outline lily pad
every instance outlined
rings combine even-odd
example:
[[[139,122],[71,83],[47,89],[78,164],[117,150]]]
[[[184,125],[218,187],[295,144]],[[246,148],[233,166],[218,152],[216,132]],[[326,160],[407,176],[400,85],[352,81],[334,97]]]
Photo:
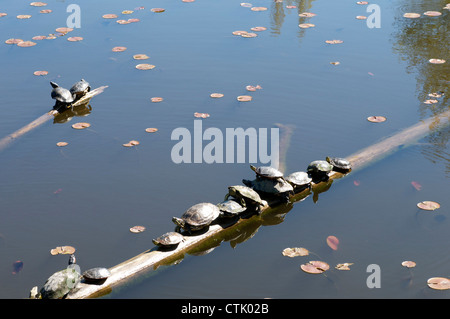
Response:
[[[341,264],[337,264],[335,267],[335,269],[340,270],[350,270],[350,267],[348,267],[354,264],[352,263],[339,263]]]
[[[206,118],[210,117],[210,114],[206,113],[202,113],[196,112],[194,113],[194,117],[199,118]]]
[[[118,16],[115,14],[104,14],[102,17],[105,19],[116,19]]]
[[[446,62],[447,61],[443,59],[439,59],[433,58],[429,60],[430,63],[435,64],[442,64]]]
[[[124,147],[130,147],[135,146],[140,144],[140,142],[136,140],[132,140],[127,143],[123,144]]]
[[[325,262],[321,261],[309,261],[308,263],[304,264],[303,264],[299,267],[305,272],[312,274],[320,274],[328,270],[329,269],[329,265]]]
[[[72,128],[77,129],[84,129],[90,127],[90,124],[85,122],[79,122],[74,124],[73,123]]]
[[[145,131],[149,133],[153,133],[158,131],[158,129],[156,128],[146,128],[146,130]]]
[[[427,11],[423,13],[424,15],[434,17],[443,15],[442,14],[442,13],[437,11]]]
[[[430,288],[438,290],[445,290],[450,289],[450,281],[448,278],[440,277],[432,277],[427,280],[427,284]]]
[[[224,95],[225,94],[219,93],[211,93],[210,96],[212,98],[222,98]]]
[[[48,71],[47,71],[41,70],[43,71],[35,71],[33,74],[37,76],[43,76],[48,74]]]
[[[62,142],[58,142],[55,144],[59,147],[63,147],[68,145],[68,143],[66,142],[60,141]]]
[[[416,266],[416,263],[413,261],[404,261],[400,264],[403,264],[401,265],[408,268],[412,268]]]
[[[134,56],[133,54],[133,59],[137,60],[141,60],[150,59],[148,58],[150,57],[145,54],[135,54]]]
[[[421,15],[418,13],[405,13],[403,16],[403,17],[408,18],[419,18]]]
[[[336,250],[338,249],[339,241],[337,237],[332,235],[330,236],[328,236],[326,240],[327,244],[331,249]]]
[[[240,96],[238,96],[237,99],[239,102],[247,102],[252,100],[252,96],[244,95]]]
[[[111,49],[113,50],[111,51],[116,52],[122,52],[126,50],[127,50],[127,48],[122,46],[118,46]]]
[[[417,207],[418,207],[423,210],[432,211],[433,211],[440,208],[440,204],[436,202],[432,201],[423,201],[419,203],[418,202]]]
[[[156,67],[154,66],[156,65],[146,64],[138,64],[137,66],[136,64],[136,69],[143,70],[150,70]]]
[[[18,43],[17,42],[17,46],[22,47],[30,47],[36,45],[36,43],[31,41],[22,41]]]
[[[386,117],[382,116],[371,116],[367,118],[367,120],[374,123],[378,123],[386,121]]]
[[[67,254],[73,254],[76,250],[74,247],[70,246],[58,246],[58,247],[51,249],[50,253],[52,254],[50,255]]]
[[[130,228],[130,232],[135,233],[140,233],[144,231],[145,231],[146,228],[143,226],[136,225],[138,226],[134,226]]]
[[[309,251],[305,248],[299,247],[295,247],[293,248],[285,248],[282,252],[283,256],[292,257],[302,256],[306,256],[309,255]]]
[[[161,97],[152,97],[151,100],[151,102],[155,103],[162,102],[163,100],[163,98]]]
[[[70,37],[66,39],[71,42],[75,42],[83,40],[83,37],[75,36],[77,37]]]

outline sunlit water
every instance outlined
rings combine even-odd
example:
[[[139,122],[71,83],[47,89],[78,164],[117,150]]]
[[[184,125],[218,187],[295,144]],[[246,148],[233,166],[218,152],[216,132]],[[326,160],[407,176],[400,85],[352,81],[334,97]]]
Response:
[[[25,298],[34,285],[42,286],[48,276],[67,265],[67,255],[52,256],[49,249],[64,245],[74,246],[81,269],[99,266],[111,267],[152,247],[151,239],[174,228],[170,217],[181,215],[185,209],[198,202],[221,202],[228,187],[254,175],[247,164],[173,164],[171,132],[180,126],[193,130],[195,111],[212,115],[203,121],[203,128],[272,128],[276,123],[295,125],[285,159],[287,172],[305,169],[309,162],[329,155],[346,156],[449,107],[445,96],[435,106],[422,103],[429,92],[448,91],[449,65],[430,65],[430,57],[450,60],[448,46],[448,10],[441,9],[447,1],[376,1],[381,9],[381,28],[369,28],[364,20],[354,19],[358,15],[371,15],[353,1],[304,1],[298,9],[286,9],[286,5],[299,5],[298,1],[275,2],[259,0],[252,5],[269,7],[267,11],[256,12],[241,6],[239,1],[220,0],[172,1],[77,1],[81,9],[81,27],[58,39],[37,41],[37,45],[27,49],[3,43],[8,38],[30,39],[36,35],[46,35],[66,25],[68,1],[47,1],[51,14],[41,14],[26,1],[0,1],[0,11],[9,14],[0,19],[0,58],[2,62],[0,137],[6,136],[52,108],[50,79],[65,87],[84,77],[95,87],[109,85],[105,92],[91,100],[92,111],[87,117],[74,117],[65,123],[47,123],[20,138],[0,154],[0,298]],[[258,229],[243,243],[224,242],[207,255],[186,257],[180,264],[154,272],[107,296],[118,298],[448,298],[448,292],[428,289],[426,279],[437,276],[449,276],[449,180],[450,176],[449,129],[444,129],[389,157],[334,183],[315,203],[312,196],[294,205],[280,221]],[[329,270],[326,276],[305,274],[299,265],[315,258],[331,264],[352,262],[351,271]],[[381,288],[367,288],[368,265],[379,264],[381,271]],[[288,258],[280,254],[285,247],[305,247],[316,255]],[[403,12],[423,12],[430,10],[442,11],[443,15],[410,20],[402,18]],[[140,22],[122,26],[101,16],[113,12],[124,18],[140,18]],[[438,201],[442,208],[432,213],[417,210],[416,203],[424,200]],[[256,26],[268,27],[255,38],[232,36],[234,30],[248,30]],[[328,235],[335,235],[341,241],[337,252],[325,244]],[[388,121],[375,125],[365,119],[371,115],[385,115]],[[136,71],[135,65],[142,62],[157,65],[154,70]],[[81,121],[91,123],[90,129],[72,130],[71,124]],[[129,227],[142,224],[147,230],[140,234],[131,234]],[[414,260],[418,266],[410,270],[400,266],[403,260]],[[238,103],[237,95],[252,94],[253,102]],[[135,61],[131,56],[142,53],[151,56],[147,61]],[[23,261],[23,269],[12,275],[15,260]],[[134,138],[140,145],[129,149],[121,146]],[[259,84],[263,89],[247,93],[245,86]],[[298,18],[304,10],[318,14],[311,18]],[[298,23],[315,23],[315,28],[299,29]],[[130,15],[121,15],[121,11],[146,6]],[[50,71],[46,77],[32,75],[37,69]],[[324,40],[343,39],[343,44],[327,45]],[[16,20],[17,14],[32,14],[32,19]],[[82,36],[81,42],[68,42],[67,36]],[[111,52],[114,46],[127,46],[126,52]],[[155,6],[167,9],[163,14],[149,11]],[[215,100],[208,96],[217,91],[225,97]],[[149,102],[154,95],[165,99],[160,103]],[[423,186],[419,192],[411,186],[412,180]],[[160,129],[152,134],[144,132],[148,126]],[[62,149],[55,144],[63,140],[70,144]]]

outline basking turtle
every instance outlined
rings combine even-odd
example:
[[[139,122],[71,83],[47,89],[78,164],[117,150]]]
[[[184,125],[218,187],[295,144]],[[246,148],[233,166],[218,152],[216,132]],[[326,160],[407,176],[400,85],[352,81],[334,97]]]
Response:
[[[109,270],[107,268],[101,267],[97,267],[86,270],[82,275],[86,283],[90,283],[99,284],[103,283],[111,274]]]
[[[161,247],[172,248],[176,247],[180,243],[184,240],[184,236],[181,234],[177,232],[168,232],[164,234],[155,239],[151,241],[156,245]]]
[[[231,196],[235,198],[242,206],[247,207],[255,207],[259,212],[261,206],[265,205],[267,203],[262,200],[260,196],[256,191],[251,188],[247,186],[241,185],[237,185],[228,187],[229,192],[225,197],[225,201]]]
[[[59,109],[64,108],[62,107],[67,108],[71,105],[74,100],[74,99],[70,91],[66,89],[61,87],[56,83],[51,81],[50,83],[53,88],[51,92],[51,97],[56,100],[56,102],[53,108],[53,109],[58,111]]]
[[[74,259],[72,254],[69,260],[69,266],[65,269],[57,272],[50,276],[47,280],[44,285],[40,290],[40,295],[42,299],[59,299],[63,298],[79,283],[81,279],[78,266],[71,262],[75,260]]]
[[[289,196],[294,193],[294,189],[292,185],[287,182],[283,179],[269,179],[257,177],[254,181],[247,180],[243,180],[243,182],[246,186],[250,187],[257,192],[261,194],[271,196],[280,197],[285,200],[289,200]]]
[[[172,220],[177,226],[189,232],[200,230],[208,226],[216,219],[220,216],[220,212],[219,208],[215,205],[210,203],[199,203],[189,208],[180,218],[176,217],[173,217]]]
[[[326,157],[326,161],[332,165],[333,166],[333,170],[340,172],[346,172],[350,171],[352,167],[351,162],[344,158],[332,157]]]
[[[309,187],[311,187],[311,183],[312,179],[307,172],[299,171],[297,172],[291,173],[291,174],[285,177],[285,180],[293,186],[294,190],[300,190]]]
[[[81,80],[77,82],[70,88],[70,92],[75,100],[78,100],[88,92],[89,92],[91,88],[88,82],[83,79],[81,79]]]
[[[238,215],[242,212],[246,210],[246,207],[240,204],[236,201],[232,199],[228,199],[218,204],[217,205],[221,213],[220,216],[223,217],[233,217]]]
[[[332,165],[326,161],[321,160],[317,160],[310,163],[307,169],[307,171],[311,176],[314,180],[327,178],[328,177],[328,173],[333,169]]]
[[[283,173],[277,169],[269,166],[264,166],[256,167],[252,165],[250,165],[250,167],[257,175],[258,176],[269,179],[283,179]]]

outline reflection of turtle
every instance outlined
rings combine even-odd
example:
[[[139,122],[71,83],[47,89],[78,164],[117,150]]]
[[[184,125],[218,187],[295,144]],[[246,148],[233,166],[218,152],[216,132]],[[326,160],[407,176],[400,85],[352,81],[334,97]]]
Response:
[[[106,268],[102,267],[97,267],[86,270],[84,273],[83,271],[83,276],[85,280],[86,283],[95,283],[97,284],[102,283],[111,275],[110,271]]]
[[[50,83],[53,88],[51,92],[51,97],[56,100],[56,102],[53,108],[55,110],[59,110],[59,109],[64,107],[65,108],[69,107],[74,100],[74,99],[70,91],[66,89],[61,87],[57,84],[56,83],[51,81]]]
[[[156,245],[161,247],[172,248],[176,247],[180,243],[184,240],[184,236],[181,234],[177,232],[168,232],[164,234],[155,239],[151,241]]]
[[[257,177],[255,180],[251,181],[243,179],[243,183],[247,186],[250,187],[254,190],[265,195],[279,197],[285,200],[289,200],[289,196],[293,194],[294,189],[292,185],[287,182],[283,179],[269,179]]]
[[[73,263],[75,260],[72,254],[69,260],[69,266],[65,269],[57,272],[50,276],[47,280],[44,285],[40,290],[40,295],[42,299],[60,299],[65,297],[80,281],[80,274],[78,270],[79,268]]]
[[[250,165],[251,168],[258,176],[263,177],[269,179],[276,179],[283,178],[283,173],[273,167],[267,166],[256,167],[252,165]]]
[[[78,100],[88,92],[89,92],[91,88],[88,82],[83,79],[81,79],[81,80],[77,82],[71,87],[70,92],[75,100]]]
[[[235,198],[242,206],[247,207],[255,207],[259,211],[261,205],[265,205],[265,201],[263,201],[257,192],[251,188],[247,186],[240,185],[228,186],[229,192],[225,197],[225,201],[231,196]]]
[[[301,190],[307,187],[310,187],[311,185],[312,178],[308,175],[308,173],[302,171],[298,171],[298,172],[291,173],[291,174],[285,177],[285,180],[291,184],[294,188],[294,190]]]
[[[237,201],[230,199],[229,199],[217,204],[217,205],[219,209],[221,212],[220,216],[223,217],[233,217],[246,210],[246,207],[241,205]]]
[[[344,158],[332,157],[326,157],[326,161],[332,165],[333,166],[333,170],[340,172],[346,172],[350,171],[352,167],[350,161]]]
[[[176,217],[173,217],[172,220],[177,226],[182,228],[188,232],[200,230],[210,225],[214,220],[218,218],[220,214],[220,210],[216,205],[209,203],[199,203],[189,208],[180,218]]]

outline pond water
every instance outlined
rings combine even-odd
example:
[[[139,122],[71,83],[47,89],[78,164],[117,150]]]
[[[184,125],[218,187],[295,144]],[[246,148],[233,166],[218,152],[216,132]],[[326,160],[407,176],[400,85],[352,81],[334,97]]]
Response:
[[[29,40],[34,36],[55,33],[55,28],[67,26],[69,1],[48,1],[45,7],[32,7],[28,1],[0,1],[0,11],[9,14],[0,18],[0,57],[3,75],[0,79],[0,137],[7,136],[52,108],[50,80],[67,88],[83,77],[95,88],[105,85],[109,88],[91,100],[92,111],[78,110],[82,117],[69,112],[25,134],[0,153],[0,298],[26,298],[32,286],[41,286],[53,272],[66,267],[68,255],[51,256],[50,249],[67,244],[76,248],[77,261],[82,269],[100,266],[111,267],[152,247],[151,239],[173,229],[172,219],[197,202],[221,202],[229,185],[240,184],[243,178],[253,178],[248,163],[174,163],[170,154],[177,141],[171,140],[173,130],[184,127],[193,132],[195,111],[211,115],[202,121],[203,128],[273,128],[277,123],[294,126],[283,160],[287,172],[305,169],[311,160],[349,155],[407,127],[449,108],[449,10],[443,9],[447,1],[375,1],[380,20],[358,20],[355,16],[377,14],[354,1],[313,0],[276,2],[265,0],[252,1],[253,7],[268,7],[267,11],[254,11],[235,0],[197,0],[188,4],[179,0],[126,1],[110,0],[94,1],[78,0],[81,26],[55,39],[36,40],[36,46],[25,48],[3,43],[10,38]],[[443,128],[400,151],[338,181],[316,199],[311,196],[281,212],[281,218],[251,230],[247,237],[222,243],[207,255],[187,256],[180,264],[159,270],[111,293],[108,298],[449,298],[449,292],[432,290],[425,285],[429,277],[449,277],[450,256],[449,184],[450,180],[450,129]],[[308,274],[299,269],[301,264],[318,258],[333,266],[326,276]],[[381,288],[368,288],[369,264],[381,267]],[[316,255],[289,258],[280,254],[287,247],[305,247]],[[439,201],[441,208],[432,212],[419,211],[415,204],[425,200]],[[245,38],[231,33],[259,26],[267,27],[254,38]],[[123,25],[101,17],[108,13],[118,14],[118,19],[136,18],[141,21]],[[340,240],[338,251],[330,250],[325,241],[332,234]],[[425,104],[429,93],[446,92],[435,104]],[[386,115],[386,123],[370,123],[365,119],[372,115]],[[88,122],[92,127],[82,130],[71,129],[72,123]],[[336,263],[353,263],[350,271],[334,270]],[[128,230],[135,225],[144,225],[147,231],[135,235]],[[138,63],[155,64],[154,70],[136,70]],[[416,261],[417,267],[410,269],[400,266],[403,260]],[[403,18],[405,12],[422,13],[418,20]],[[253,95],[252,102],[237,102],[238,95]],[[441,16],[431,18],[422,14],[430,10],[442,12]],[[147,54],[150,58],[141,62],[133,59],[134,54]],[[131,149],[121,145],[135,139],[141,143]],[[248,93],[246,85],[260,85],[262,89]],[[14,261],[21,261],[24,267],[13,273]],[[429,64],[431,58],[446,59],[444,64]],[[301,12],[314,12],[314,18],[298,17]],[[125,52],[111,52],[115,46],[128,47]],[[301,29],[299,23],[313,23],[316,27]],[[37,70],[48,70],[48,76],[34,76]],[[79,42],[66,41],[69,36],[83,37]],[[325,40],[344,40],[341,44],[325,44]],[[151,103],[151,97],[164,97],[161,103]],[[212,99],[210,93],[224,93],[222,98]],[[16,19],[19,14],[31,14],[30,19]],[[159,128],[155,133],[144,132],[147,127]],[[164,8],[166,12],[154,13],[150,8]],[[70,143],[64,147],[55,146],[60,140]],[[369,28],[370,22],[380,22],[379,27]],[[412,185],[413,180],[422,186],[418,191]],[[38,13],[43,9],[52,9],[51,14]],[[135,10],[130,14],[121,14],[125,10]]]

